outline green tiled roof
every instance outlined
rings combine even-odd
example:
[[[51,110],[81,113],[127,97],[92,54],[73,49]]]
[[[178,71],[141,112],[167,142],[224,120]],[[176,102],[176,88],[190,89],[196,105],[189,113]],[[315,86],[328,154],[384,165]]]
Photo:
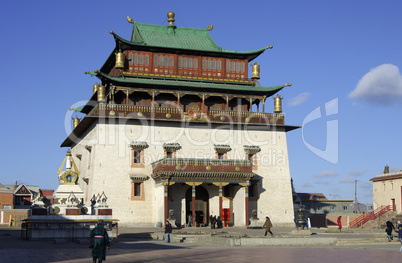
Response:
[[[267,47],[249,51],[233,51],[224,49],[218,46],[211,37],[207,29],[202,29],[179,27],[172,25],[165,26],[133,22],[133,28],[131,40],[126,40],[113,33],[116,40],[121,42],[126,45],[131,46],[156,47],[166,49],[184,50],[200,52],[215,53],[228,56],[247,58],[249,61],[255,58],[267,49]]]

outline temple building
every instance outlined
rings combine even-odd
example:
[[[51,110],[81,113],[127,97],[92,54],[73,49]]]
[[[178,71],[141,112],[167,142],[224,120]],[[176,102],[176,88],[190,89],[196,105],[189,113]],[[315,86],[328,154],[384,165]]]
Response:
[[[286,133],[299,127],[285,124],[285,116],[282,112],[282,96],[272,96],[291,84],[264,87],[260,83],[260,66],[254,60],[271,46],[249,51],[232,51],[221,48],[214,42],[209,33],[213,25],[202,29],[179,27],[175,26],[175,13],[168,12],[168,25],[144,24],[126,18],[133,26],[131,39],[125,40],[114,32],[110,32],[115,41],[115,47],[100,69],[85,73],[98,77],[100,83],[93,86],[93,94],[84,107],[75,110],[86,115],[81,119],[75,118],[72,132],[60,146],[69,147],[80,172],[78,183],[84,194],[84,204],[89,204],[94,195],[104,192],[113,211],[113,218],[119,219],[120,223],[141,226],[155,226],[166,219],[173,220],[179,225],[208,225],[211,216],[220,216],[226,226],[248,226],[251,215],[262,225],[268,215],[276,226],[294,226],[294,215]],[[266,108],[272,108],[274,112],[265,112]]]

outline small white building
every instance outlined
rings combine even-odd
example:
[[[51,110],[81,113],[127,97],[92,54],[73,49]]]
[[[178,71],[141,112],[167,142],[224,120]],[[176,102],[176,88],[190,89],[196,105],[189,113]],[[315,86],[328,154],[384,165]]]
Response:
[[[374,210],[381,206],[392,206],[391,209],[400,213],[402,212],[402,171],[397,172],[389,173],[389,168],[390,167],[386,166],[383,174],[379,174],[373,178],[369,180],[373,182],[373,203],[374,201],[373,208]]]

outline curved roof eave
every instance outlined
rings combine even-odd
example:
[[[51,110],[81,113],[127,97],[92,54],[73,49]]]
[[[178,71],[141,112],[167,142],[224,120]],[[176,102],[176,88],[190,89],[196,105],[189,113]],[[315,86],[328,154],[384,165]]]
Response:
[[[178,50],[184,53],[201,53],[208,54],[213,56],[228,57],[235,57],[241,59],[247,59],[248,62],[254,59],[264,52],[269,47],[266,47],[254,50],[246,51],[234,51],[220,48],[216,50],[189,49],[178,47],[171,46],[167,46],[147,45],[146,43],[134,42],[124,39],[116,34],[112,33],[114,37],[116,42],[116,46],[115,50],[119,49],[124,50],[130,49],[134,47],[139,48],[146,49],[150,49],[169,50],[174,49],[177,54],[177,50]]]
[[[176,89],[195,88],[199,89],[200,92],[206,92],[215,90],[219,90],[225,93],[231,93],[235,92],[239,94],[262,95],[271,96],[283,89],[287,85],[281,85],[268,87],[247,85],[235,85],[223,83],[197,82],[186,81],[170,80],[161,79],[141,78],[127,78],[111,76],[102,72],[97,73],[89,73],[92,75],[96,75],[103,80],[107,80],[111,83],[118,85],[150,85],[162,87],[175,87]]]

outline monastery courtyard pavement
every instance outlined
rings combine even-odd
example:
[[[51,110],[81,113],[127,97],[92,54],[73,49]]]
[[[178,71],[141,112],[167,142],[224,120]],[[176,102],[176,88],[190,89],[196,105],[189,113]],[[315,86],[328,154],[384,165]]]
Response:
[[[119,227],[119,242],[112,241],[111,248],[107,253],[106,262],[226,262],[248,262],[252,263],[265,262],[297,262],[301,263],[308,262],[323,262],[327,263],[336,262],[402,262],[402,252],[398,252],[401,245],[395,238],[392,242],[387,242],[385,233],[381,230],[356,230],[339,233],[325,229],[313,229],[314,236],[333,238],[344,241],[342,246],[312,246],[274,247],[234,247],[214,246],[214,244],[196,244],[175,242],[166,244],[163,240],[144,239],[147,233],[162,233],[163,229],[149,228]],[[87,242],[65,242],[55,243],[51,241],[29,241],[21,240],[19,228],[5,226],[0,225],[0,263],[49,262],[71,262],[75,263],[92,262],[91,253]],[[224,231],[229,235],[233,233],[255,237],[260,236],[264,233],[263,229],[226,228],[213,231]],[[274,237],[261,237],[264,238],[283,238],[291,232],[291,228],[273,228]],[[187,228],[188,232],[212,231],[209,228]]]

